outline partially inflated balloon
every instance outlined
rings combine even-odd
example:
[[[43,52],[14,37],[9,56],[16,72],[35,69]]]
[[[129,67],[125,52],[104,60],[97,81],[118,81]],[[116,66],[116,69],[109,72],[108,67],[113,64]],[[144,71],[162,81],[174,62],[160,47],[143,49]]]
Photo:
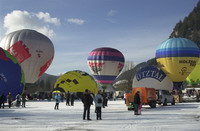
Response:
[[[156,51],[156,59],[159,66],[173,82],[181,82],[185,80],[188,75],[189,75],[196,65],[197,62],[199,58],[199,49],[196,44],[192,41],[184,38],[173,38],[169,39],[160,44]]]
[[[113,81],[117,76],[123,68],[125,59],[124,58],[123,54],[119,51],[113,48],[110,48],[104,47],[102,48],[98,48],[93,50],[93,51],[89,53],[88,61],[87,61],[90,71],[91,69],[92,74],[95,78],[98,83],[103,84],[111,84]]]
[[[194,85],[196,85],[200,84],[200,59],[197,63],[197,64],[193,70],[186,79],[187,83]]]
[[[54,55],[54,47],[50,39],[44,35],[40,33],[33,30],[23,29],[25,30],[21,30],[13,32],[5,36],[2,40],[0,44],[0,47],[8,51],[14,56],[15,56],[18,61],[20,64],[24,72],[26,80],[26,83],[33,83],[39,79],[43,73],[47,70],[51,63],[53,59]]]
[[[97,84],[92,76],[91,77],[88,73],[81,71],[76,70],[74,71],[70,71],[66,73],[65,74],[60,76],[57,80],[54,86],[54,92],[58,91],[63,92],[83,92],[87,89],[91,92],[95,94],[96,94],[98,90],[97,85]]]
[[[169,90],[171,92],[173,88],[173,83],[165,73],[160,69],[155,66],[146,66],[144,67],[143,67],[139,70],[137,72],[133,80],[132,88],[133,86],[133,88],[138,87],[145,87],[154,88],[158,90],[161,89],[165,90]]]
[[[24,87],[24,77],[23,72],[20,66],[15,58],[7,51],[0,48],[0,81],[0,94],[1,96],[3,92],[5,96],[6,95],[10,92],[15,97],[18,93],[21,94]]]

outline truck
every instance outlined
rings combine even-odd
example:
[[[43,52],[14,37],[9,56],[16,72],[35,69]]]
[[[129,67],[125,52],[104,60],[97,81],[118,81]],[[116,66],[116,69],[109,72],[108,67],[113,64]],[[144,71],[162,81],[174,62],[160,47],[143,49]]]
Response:
[[[135,87],[131,89],[133,90],[132,91],[131,93],[127,93],[126,96],[126,104],[128,108],[128,110],[133,110],[134,108],[134,97],[137,91],[139,91],[141,96],[139,97],[141,97],[141,101],[143,105],[148,105],[152,108],[156,108],[156,103],[157,99],[156,94],[156,90],[154,88],[140,87]]]

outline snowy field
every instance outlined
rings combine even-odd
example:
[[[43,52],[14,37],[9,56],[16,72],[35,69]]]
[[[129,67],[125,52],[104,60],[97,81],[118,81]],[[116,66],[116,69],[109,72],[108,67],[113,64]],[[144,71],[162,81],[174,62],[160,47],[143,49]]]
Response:
[[[3,131],[54,131],[77,130],[78,131],[82,130],[89,131],[95,130],[120,131],[130,130],[134,131],[200,131],[200,103],[180,103],[173,106],[169,105],[164,107],[159,105],[157,108],[151,109],[147,106],[144,106],[142,110],[142,115],[136,116],[134,115],[133,111],[127,111],[127,108],[122,100],[118,100],[116,101],[109,101],[108,106],[109,107],[103,108],[102,119],[104,120],[96,120],[96,115],[94,112],[94,105],[92,105],[91,110],[91,117],[92,121],[82,120],[83,106],[80,101],[75,101],[75,106],[66,106],[64,102],[60,104],[59,110],[54,110],[55,102],[40,101],[34,102],[27,102],[27,108],[16,108],[8,109],[8,106],[4,109],[0,109],[0,130]]]

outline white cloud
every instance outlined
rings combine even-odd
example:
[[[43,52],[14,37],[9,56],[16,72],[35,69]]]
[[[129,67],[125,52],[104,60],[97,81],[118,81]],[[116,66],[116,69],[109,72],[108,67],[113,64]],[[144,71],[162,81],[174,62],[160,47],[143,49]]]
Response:
[[[50,14],[48,13],[40,12],[37,14],[36,15],[39,19],[43,20],[48,23],[51,23],[56,25],[60,25],[60,20],[56,18],[51,18]]]
[[[75,24],[80,25],[84,24],[85,21],[82,19],[74,18],[70,18],[66,20],[70,23],[71,23]]]
[[[107,12],[107,16],[108,16],[106,20],[110,22],[111,23],[117,23],[117,20],[112,17],[118,12],[115,10],[111,9],[111,10]]]
[[[116,14],[117,12],[118,11],[114,10],[111,9],[107,14],[108,16],[112,16]]]
[[[14,31],[22,29],[30,29],[37,30],[37,31],[46,35],[50,37],[51,37],[56,34],[52,31],[54,30],[50,28],[50,24],[55,25],[60,25],[60,20],[57,18],[52,18],[49,13],[45,13],[41,12],[37,13],[33,13],[26,11],[15,10],[10,13],[7,14],[4,18],[4,27],[6,30],[6,34],[7,34]]]

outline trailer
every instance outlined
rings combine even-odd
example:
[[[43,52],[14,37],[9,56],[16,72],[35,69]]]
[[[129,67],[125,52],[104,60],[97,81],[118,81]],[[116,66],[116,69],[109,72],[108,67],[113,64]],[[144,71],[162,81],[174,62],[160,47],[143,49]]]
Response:
[[[134,97],[136,92],[139,91],[140,93],[141,101],[143,105],[148,105],[152,108],[156,108],[156,103],[157,99],[156,94],[156,90],[154,88],[140,87],[134,87],[133,89],[132,87],[132,92],[130,93],[126,93],[126,104],[128,108],[128,110],[133,110],[134,108]]]

